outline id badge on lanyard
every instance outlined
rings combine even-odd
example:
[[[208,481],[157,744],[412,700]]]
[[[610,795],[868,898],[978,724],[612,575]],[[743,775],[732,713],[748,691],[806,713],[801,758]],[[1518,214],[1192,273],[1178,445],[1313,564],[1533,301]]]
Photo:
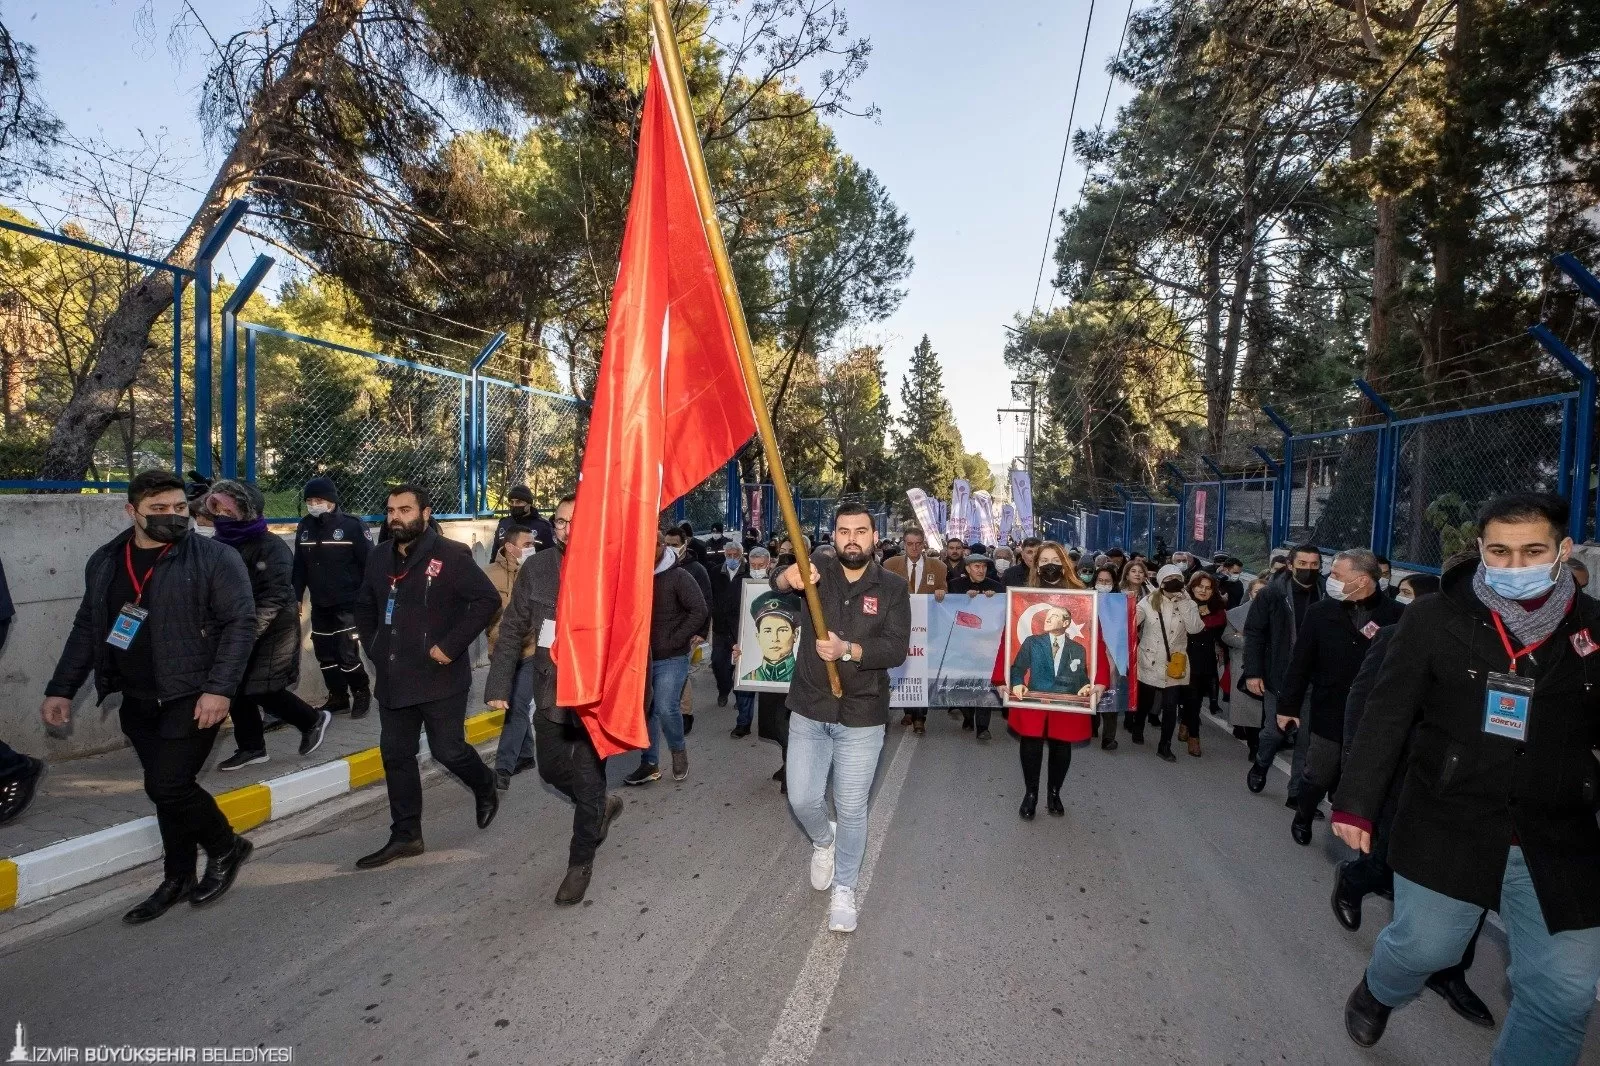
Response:
[[[135,600],[122,606],[105,641],[121,651],[129,650],[140,628],[149,615],[149,611],[142,607],[142,596],[154,572],[155,564],[146,570],[142,579],[133,572],[131,541],[125,546],[125,567],[135,595]],[[157,557],[158,563],[172,546],[168,543]]]
[[[1488,672],[1483,725],[1484,733],[1520,741],[1526,740],[1535,682],[1516,673],[1518,661],[1525,658],[1532,662],[1532,653],[1544,640],[1537,641],[1518,651],[1513,650],[1500,615],[1492,614],[1494,624],[1510,662],[1509,672]]]

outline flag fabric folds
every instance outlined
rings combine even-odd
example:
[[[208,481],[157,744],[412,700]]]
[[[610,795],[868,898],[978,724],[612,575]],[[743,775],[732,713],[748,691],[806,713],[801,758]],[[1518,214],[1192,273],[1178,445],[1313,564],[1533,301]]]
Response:
[[[648,667],[655,538],[660,512],[723,466],[757,430],[711,248],[704,229],[682,140],[696,132],[677,128],[661,57],[656,51],[645,96],[634,182],[592,411],[558,603],[554,655],[558,664],[557,705],[577,711],[601,758],[648,745],[644,708]]]

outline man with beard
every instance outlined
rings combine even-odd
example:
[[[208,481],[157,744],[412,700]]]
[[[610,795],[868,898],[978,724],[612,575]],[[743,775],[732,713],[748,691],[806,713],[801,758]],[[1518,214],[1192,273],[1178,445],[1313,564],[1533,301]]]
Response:
[[[425,851],[421,833],[422,791],[417,759],[420,732],[426,730],[432,757],[458,777],[476,796],[477,825],[486,829],[500,805],[494,775],[465,738],[464,721],[472,674],[469,654],[474,639],[485,630],[500,608],[499,593],[464,545],[446,539],[430,526],[432,510],[426,489],[406,483],[390,491],[385,511],[389,539],[371,551],[355,611],[358,632],[375,669],[381,728],[380,747],[392,817],[391,838],[381,849],[357,860],[357,868],[372,868]],[[511,645],[520,649],[520,636]]]
[[[606,769],[577,713],[556,704],[557,666],[550,653],[555,634],[555,613],[576,497],[567,496],[558,505],[553,515],[554,550],[536,553],[523,564],[501,619],[499,635],[485,687],[485,700],[490,707],[508,708],[521,647],[532,634],[537,645],[533,657],[534,730],[538,770],[542,779],[575,804],[567,871],[554,899],[559,906],[581,903],[591,879],[594,856],[624,804],[620,797],[607,796]]]
[[[908,583],[871,559],[875,533],[870,512],[860,503],[839,506],[834,525],[835,558],[815,558],[810,579],[817,585],[827,635],[800,640],[795,677],[789,692],[788,790],[791,809],[813,845],[809,881],[818,892],[833,888],[828,929],[849,934],[857,925],[856,885],[866,847],[871,788],[886,732],[891,688],[889,670],[905,662],[911,630]],[[797,565],[778,573],[772,585],[777,592],[798,591],[801,581]],[[825,663],[836,663],[843,695],[834,697]],[[837,824],[827,818],[826,792],[831,775]]]

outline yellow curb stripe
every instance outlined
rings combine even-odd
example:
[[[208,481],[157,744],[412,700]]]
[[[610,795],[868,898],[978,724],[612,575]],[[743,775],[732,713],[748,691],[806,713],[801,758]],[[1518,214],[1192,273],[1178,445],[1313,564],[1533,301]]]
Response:
[[[375,747],[344,757],[344,761],[349,764],[350,788],[354,790],[383,778],[384,774],[380,749]]]
[[[271,819],[271,790],[264,784],[254,784],[222,794],[217,797],[218,805],[236,832],[243,832]]]
[[[467,743],[475,745],[496,736],[502,729],[506,712],[497,708],[467,718],[465,722],[465,732]]]
[[[15,906],[18,892],[18,868],[12,860],[0,859],[0,911],[8,910]]]

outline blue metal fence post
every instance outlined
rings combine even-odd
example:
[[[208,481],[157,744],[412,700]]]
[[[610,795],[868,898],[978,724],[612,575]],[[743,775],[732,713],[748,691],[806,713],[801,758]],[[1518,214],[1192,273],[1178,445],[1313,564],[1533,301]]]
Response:
[[[1224,552],[1224,539],[1226,512],[1226,498],[1225,477],[1220,467],[1211,457],[1202,455],[1201,460],[1217,479],[1217,498],[1215,511],[1217,535],[1213,544],[1214,553]]]
[[[275,262],[271,257],[259,255],[224,304],[220,316],[222,348],[220,397],[221,467],[224,478],[237,478],[239,472],[237,451],[238,441],[238,413],[237,318],[240,310],[259,286]],[[253,382],[247,382],[247,403],[253,407]]]
[[[226,206],[216,222],[203,238],[197,251],[194,271],[195,285],[194,315],[195,321],[195,467],[203,476],[211,477],[213,473],[211,441],[212,410],[212,335],[211,320],[213,281],[213,260],[248,209],[246,201],[236,198]]]
[[[467,436],[468,444],[467,479],[472,486],[471,501],[473,513],[483,513],[487,508],[487,437],[486,388],[480,380],[480,369],[507,340],[507,334],[499,331],[478,352],[470,366],[470,431]]]
[[[1378,450],[1370,547],[1375,554],[1387,558],[1391,551],[1393,540],[1393,505],[1398,463],[1396,432],[1393,425],[1396,416],[1394,410],[1366,380],[1356,377],[1354,384],[1385,418],[1385,425],[1378,433]]]
[[[1275,544],[1281,544],[1289,540],[1289,535],[1293,502],[1293,429],[1271,406],[1264,405],[1262,410],[1283,435],[1284,441],[1280,478],[1281,505],[1275,508],[1275,517],[1281,524],[1274,537]],[[1311,491],[1309,469],[1307,479],[1307,495]]]
[[[470,488],[470,438],[469,389],[474,385],[471,377],[462,377],[458,382],[458,514],[468,514],[468,500]]]
[[[1268,546],[1269,551],[1283,542],[1286,536],[1279,533],[1280,513],[1282,505],[1282,467],[1263,447],[1252,445],[1252,451],[1263,460],[1274,482],[1273,499],[1273,513],[1269,536],[1271,541]]]
[[[256,380],[256,337],[254,331],[247,330],[245,338],[245,413],[244,436],[244,476],[250,483],[256,480],[257,401]]]
[[[743,538],[734,534],[742,534],[743,527],[741,482],[739,460],[735,458],[729,461],[726,468],[726,486],[727,499],[725,532],[737,540]]]
[[[172,381],[172,414],[174,456],[173,463],[173,473],[181,478],[184,474],[182,372],[183,276],[173,275],[174,302],[173,306]]]
[[[1579,381],[1579,391],[1571,457],[1572,475],[1570,496],[1571,504],[1570,535],[1576,540],[1583,540],[1587,531],[1588,482],[1596,397],[1596,374],[1543,325],[1535,325],[1528,328],[1528,333],[1553,356]],[[1600,494],[1595,501],[1596,515],[1600,517]]]
[[[1120,483],[1112,486],[1114,491],[1122,499],[1123,511],[1122,547],[1126,551],[1132,551],[1133,498]]]

